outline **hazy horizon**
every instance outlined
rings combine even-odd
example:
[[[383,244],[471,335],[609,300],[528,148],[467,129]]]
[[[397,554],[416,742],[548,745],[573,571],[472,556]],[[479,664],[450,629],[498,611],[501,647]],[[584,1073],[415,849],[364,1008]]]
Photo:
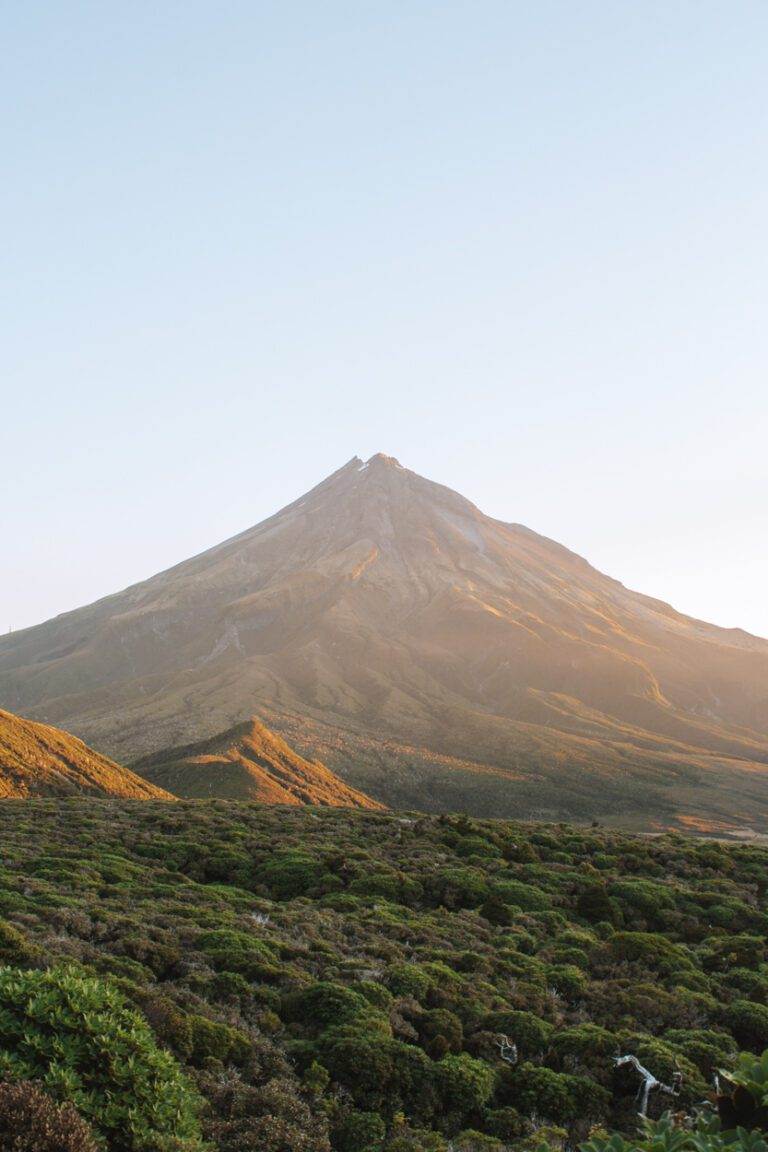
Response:
[[[107,6],[41,4],[6,12],[2,77],[4,280],[0,364],[4,432],[0,628],[18,630],[127,587],[272,515],[352,457],[383,451],[413,470],[461,492],[488,514],[554,538],[624,584],[701,619],[767,636],[768,334],[764,320],[768,243],[765,227],[768,8],[758,3],[630,6],[492,3],[375,6],[246,3]]]

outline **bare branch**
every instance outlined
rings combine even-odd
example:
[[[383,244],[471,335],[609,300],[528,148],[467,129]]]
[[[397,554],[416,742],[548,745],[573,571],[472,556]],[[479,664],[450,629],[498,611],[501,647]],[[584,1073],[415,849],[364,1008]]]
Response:
[[[500,1058],[506,1062],[512,1065],[516,1064],[518,1060],[518,1051],[517,1046],[514,1042],[510,1042],[506,1035],[500,1034],[496,1041],[497,1046],[500,1051]]]
[[[638,1112],[641,1117],[646,1118],[650,1093],[655,1090],[674,1097],[680,1094],[682,1082],[682,1074],[679,1070],[674,1072],[672,1085],[667,1085],[657,1079],[649,1070],[644,1067],[634,1055],[623,1055],[615,1058],[616,1066],[624,1066],[628,1065],[634,1068],[643,1079],[637,1094]]]

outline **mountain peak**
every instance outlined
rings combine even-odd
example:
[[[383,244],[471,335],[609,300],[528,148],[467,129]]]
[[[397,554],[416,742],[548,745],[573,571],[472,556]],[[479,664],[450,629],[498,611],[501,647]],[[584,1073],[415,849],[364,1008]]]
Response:
[[[124,760],[211,739],[255,712],[311,762],[318,760],[369,795],[411,808],[461,808],[477,815],[604,816],[648,827],[652,819],[671,824],[675,810],[700,818],[768,824],[768,642],[695,621],[618,584],[563,547],[521,526],[490,518],[454,490],[424,478],[382,452],[365,462],[355,457],[274,516],[196,557],[111,597],[21,633],[0,637],[0,704],[61,724]],[[265,740],[254,726],[249,734],[229,737],[223,752],[245,739],[250,758]]]
[[[364,466],[365,468],[376,466],[394,468],[403,470],[403,465],[395,457],[379,452],[370,457]]]

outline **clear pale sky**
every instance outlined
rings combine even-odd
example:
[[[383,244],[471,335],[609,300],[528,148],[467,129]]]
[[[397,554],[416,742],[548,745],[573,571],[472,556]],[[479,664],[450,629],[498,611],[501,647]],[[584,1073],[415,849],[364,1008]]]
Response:
[[[3,6],[0,57],[0,187],[2,294],[0,313],[0,628],[27,626],[146,577],[270,515],[351,457],[385,451],[415,470],[460,490],[487,512],[554,537],[623,582],[702,618],[768,635],[768,3],[511,0],[337,2],[43,1]]]

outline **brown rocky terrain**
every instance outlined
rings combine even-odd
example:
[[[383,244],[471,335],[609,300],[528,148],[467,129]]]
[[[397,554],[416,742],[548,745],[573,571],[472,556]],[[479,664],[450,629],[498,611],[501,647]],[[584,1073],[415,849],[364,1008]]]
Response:
[[[26,720],[0,709],[0,799],[35,797],[62,797],[80,794],[84,795],[141,799],[173,799],[167,792],[89,748],[80,740],[61,730]]]
[[[693,820],[706,827],[768,827],[768,641],[694,620],[603,575],[570,551],[522,526],[490,519],[463,497],[378,455],[365,464],[356,457],[299,500],[252,529],[139,585],[38,626],[0,639],[0,705],[65,726],[124,761],[215,736],[256,713],[308,758],[319,758],[352,785],[389,804],[433,810],[464,809],[479,815],[598,818],[634,827],[655,828]]]
[[[313,805],[375,809],[382,806],[347,785],[319,762],[305,760],[257,719],[253,718],[213,738],[193,745],[164,751],[138,761],[133,767],[144,778],[179,797],[249,800],[272,804]]]

